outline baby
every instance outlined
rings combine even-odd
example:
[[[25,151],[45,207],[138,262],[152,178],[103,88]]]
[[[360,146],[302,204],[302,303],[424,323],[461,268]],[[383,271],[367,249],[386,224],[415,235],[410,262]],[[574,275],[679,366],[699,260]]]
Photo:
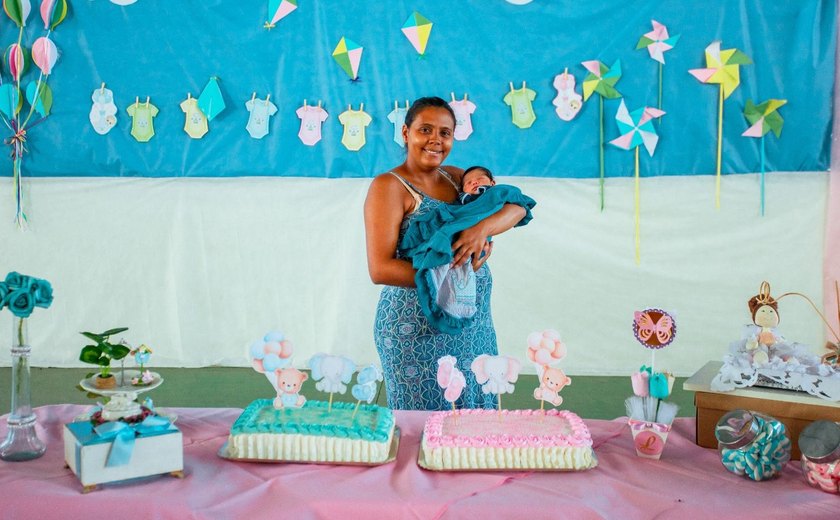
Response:
[[[462,204],[466,204],[475,200],[489,188],[496,184],[492,173],[487,168],[480,166],[471,166],[465,170],[462,176],[461,192],[459,195],[459,200]]]

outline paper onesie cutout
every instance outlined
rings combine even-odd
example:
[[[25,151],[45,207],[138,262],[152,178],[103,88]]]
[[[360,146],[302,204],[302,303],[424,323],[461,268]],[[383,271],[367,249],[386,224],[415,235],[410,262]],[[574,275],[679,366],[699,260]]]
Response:
[[[113,96],[113,92],[109,89],[104,88],[104,83],[101,88],[94,90],[91,97],[93,102],[89,116],[91,124],[96,132],[101,135],[107,134],[116,124],[117,107],[114,103]]]
[[[139,142],[147,142],[155,135],[153,123],[153,118],[157,116],[159,111],[157,107],[149,103],[149,97],[145,103],[140,103],[136,100],[134,104],[130,105],[127,109],[128,114],[132,119],[131,135]]]
[[[513,83],[510,84],[510,90],[502,100],[511,107],[513,124],[522,129],[530,128],[536,118],[531,102],[536,98],[536,92],[527,88],[524,81],[522,88],[517,90],[513,88]]]
[[[561,120],[570,121],[577,115],[582,106],[582,96],[575,91],[575,87],[576,81],[574,76],[566,70],[562,73],[554,77],[553,86],[557,91],[557,95],[553,101],[557,115]]]
[[[365,144],[365,128],[371,123],[372,119],[370,115],[363,111],[364,105],[363,102],[358,111],[352,110],[351,106],[348,106],[348,110],[339,115],[339,122],[344,126],[344,130],[341,142],[349,151],[359,151]]]
[[[405,119],[408,109],[408,101],[406,101],[406,108],[400,108],[395,101],[395,108],[388,114],[387,118],[394,126],[394,130],[393,139],[401,148],[405,148],[405,142],[402,133],[402,128],[405,123]]]
[[[270,93],[265,100],[255,98],[255,95],[245,103],[245,107],[250,113],[246,128],[250,136],[255,139],[261,139],[269,133],[269,129],[270,117],[277,113],[277,107],[270,100]]]
[[[185,114],[185,121],[184,130],[192,139],[200,139],[208,132],[208,122],[206,117],[198,106],[197,100],[188,94],[188,98],[181,103],[180,108]]]
[[[305,100],[304,105],[298,108],[296,112],[297,117],[301,120],[298,136],[303,143],[308,146],[313,146],[322,139],[322,123],[328,118],[328,114],[321,106],[320,101],[317,107],[308,106]]]
[[[455,114],[456,124],[454,132],[454,140],[465,140],[470,136],[473,131],[471,116],[475,111],[477,105],[467,100],[465,95],[464,99],[460,101],[456,101],[453,93],[452,100],[449,104]]]

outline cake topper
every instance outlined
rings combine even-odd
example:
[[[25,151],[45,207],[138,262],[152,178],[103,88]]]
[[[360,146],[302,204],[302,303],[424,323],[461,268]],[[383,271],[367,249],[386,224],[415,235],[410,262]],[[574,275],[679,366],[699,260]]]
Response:
[[[279,388],[277,378],[277,371],[288,366],[291,362],[290,358],[293,351],[291,342],[287,340],[282,332],[276,331],[272,331],[265,334],[263,338],[255,341],[251,345],[249,351],[252,366],[258,373],[263,373],[278,393],[279,398]]]
[[[492,393],[498,395],[498,409],[501,413],[501,395],[505,393],[513,393],[514,389],[514,384],[517,380],[521,365],[519,361],[512,357],[500,355],[491,356],[486,354],[481,354],[471,363],[471,369],[475,375],[477,381],[482,387],[483,393],[488,394]]]
[[[466,384],[466,380],[464,374],[457,367],[457,359],[453,356],[443,356],[437,360],[438,367],[436,376],[438,385],[444,389],[444,399],[452,405],[453,411],[456,409],[455,402],[461,395]]]
[[[276,389],[278,394],[273,403],[276,409],[289,408],[300,408],[305,404],[306,398],[299,393],[302,385],[308,378],[307,374],[295,368],[280,368],[275,371],[277,383]]]
[[[347,389],[346,383],[350,383],[352,376],[356,369],[356,364],[350,359],[346,357],[319,353],[312,357],[309,361],[312,379],[316,381],[316,389],[320,391],[329,393],[329,402],[327,411],[330,412],[334,393],[344,394]]]
[[[357,399],[357,403],[353,413],[354,418],[362,401],[364,401],[368,404],[372,403],[376,397],[378,384],[377,383],[383,381],[383,375],[381,370],[376,366],[372,364],[361,369],[356,375],[357,383],[351,387],[351,394]]]
[[[548,329],[541,332],[533,332],[527,336],[527,356],[535,365],[540,386],[534,390],[534,398],[540,401],[540,408],[543,412],[546,400],[554,406],[560,406],[564,400],[559,395],[559,391],[564,387],[571,384],[571,379],[560,369],[553,366],[563,359],[566,355],[566,347],[561,341],[559,331]]]

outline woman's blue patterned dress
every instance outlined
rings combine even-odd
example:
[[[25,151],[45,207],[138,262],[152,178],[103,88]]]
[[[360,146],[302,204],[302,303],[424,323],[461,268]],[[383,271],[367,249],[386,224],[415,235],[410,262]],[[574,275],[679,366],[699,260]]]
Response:
[[[443,389],[436,383],[437,361],[442,356],[451,355],[457,358],[459,367],[465,376],[467,384],[456,406],[460,408],[496,408],[496,397],[492,394],[483,394],[469,366],[479,354],[497,355],[497,343],[490,310],[492,279],[489,267],[485,263],[476,273],[478,309],[472,324],[454,336],[432,329],[420,307],[416,289],[384,285],[378,303],[374,327],[374,339],[382,364],[389,407],[395,409],[424,410],[451,410],[451,405],[443,398]],[[416,211],[406,216],[401,223],[398,244],[413,218],[446,203],[430,197],[403,180],[423,198]],[[397,256],[402,258],[398,250]]]

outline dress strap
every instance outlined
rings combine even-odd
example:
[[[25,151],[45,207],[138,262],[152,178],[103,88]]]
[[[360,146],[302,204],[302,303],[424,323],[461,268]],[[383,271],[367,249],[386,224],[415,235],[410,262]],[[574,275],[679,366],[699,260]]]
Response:
[[[441,168],[438,168],[438,172],[446,179],[450,182],[451,185],[455,188],[456,192],[456,193],[460,193],[461,191],[460,187],[452,178],[448,172]]]
[[[398,174],[392,171],[387,173],[389,173],[398,179],[400,182],[407,190],[415,201],[415,205],[411,212],[414,213],[419,208],[421,204],[423,199],[423,195],[412,185]]]

